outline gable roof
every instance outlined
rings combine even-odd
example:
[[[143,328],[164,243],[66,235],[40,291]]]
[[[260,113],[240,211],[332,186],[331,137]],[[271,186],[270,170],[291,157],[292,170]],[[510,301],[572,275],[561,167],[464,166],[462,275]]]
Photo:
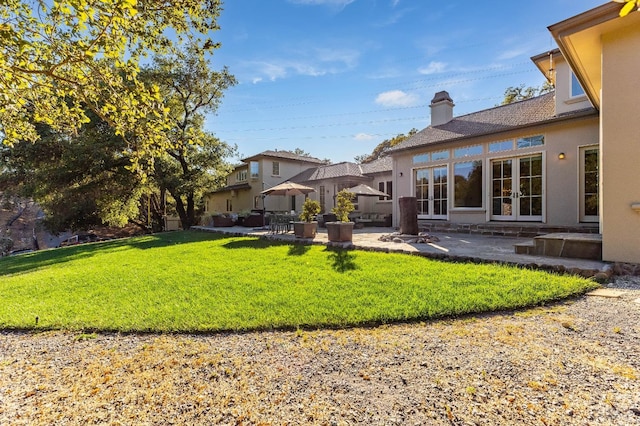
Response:
[[[304,162],[318,164],[325,164],[324,161],[314,157],[298,155],[292,152],[288,151],[267,150],[241,160],[244,162],[247,162],[251,160],[255,160],[264,157],[270,157],[278,159],[283,159]]]
[[[427,127],[389,150],[392,153],[437,144],[462,140],[485,135],[495,134],[528,127],[585,116],[598,114],[594,107],[558,115],[555,114],[555,104],[554,91],[546,94],[525,100],[472,113],[454,118],[445,124]]]
[[[371,174],[391,172],[392,170],[392,156],[385,156],[368,163],[364,163],[360,165],[362,170],[364,174]]]
[[[296,175],[289,179],[290,181],[299,183],[302,182],[307,182],[328,179],[347,177],[367,178],[363,173],[362,169],[359,164],[348,162],[342,162],[340,163],[325,165],[308,169]]]

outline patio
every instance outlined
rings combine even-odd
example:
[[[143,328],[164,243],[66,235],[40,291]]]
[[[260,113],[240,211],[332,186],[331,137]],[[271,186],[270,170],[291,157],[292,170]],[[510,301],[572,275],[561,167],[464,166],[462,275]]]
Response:
[[[393,228],[369,227],[361,229],[354,229],[352,243],[329,243],[326,229],[319,228],[316,237],[312,240],[297,239],[292,233],[273,234],[268,230],[247,228],[238,226],[223,228],[196,226],[196,230],[234,235],[252,235],[262,237],[294,242],[330,245],[339,247],[419,254],[430,258],[480,262],[495,262],[515,264],[541,269],[555,270],[559,272],[568,271],[590,277],[600,273],[611,274],[611,265],[606,262],[523,254],[516,254],[514,248],[515,244],[524,244],[532,241],[532,238],[522,238],[490,236],[454,233],[430,233],[429,235],[440,240],[429,243],[382,242],[379,237],[397,232]]]

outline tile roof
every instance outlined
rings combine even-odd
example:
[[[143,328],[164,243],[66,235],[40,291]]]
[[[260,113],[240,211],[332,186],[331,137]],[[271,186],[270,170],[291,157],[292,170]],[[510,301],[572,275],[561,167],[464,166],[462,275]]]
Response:
[[[330,179],[343,178],[347,177],[354,178],[367,178],[369,174],[391,172],[392,170],[392,157],[384,157],[373,162],[364,164],[358,164],[350,162],[344,162],[333,164],[324,165],[316,167],[310,168],[289,179],[290,181],[298,183],[309,182]]]
[[[485,135],[503,132],[556,121],[589,115],[598,113],[593,107],[560,115],[555,115],[555,104],[554,91],[546,94],[525,100],[472,113],[454,118],[447,123],[441,125],[428,127],[390,149],[391,153],[429,145],[448,142]]]
[[[244,162],[247,162],[253,159],[261,157],[269,157],[299,161],[311,163],[324,164],[326,163],[324,161],[314,157],[297,155],[292,152],[288,151],[267,150],[241,160]]]
[[[342,162],[340,163],[325,165],[308,169],[289,179],[290,181],[299,183],[327,179],[347,177],[351,177],[366,178],[366,177],[363,173],[362,169],[359,164],[348,162]]]
[[[391,172],[392,170],[392,156],[386,156],[381,158],[380,158],[371,162],[361,164],[361,168],[364,174],[369,174]]]

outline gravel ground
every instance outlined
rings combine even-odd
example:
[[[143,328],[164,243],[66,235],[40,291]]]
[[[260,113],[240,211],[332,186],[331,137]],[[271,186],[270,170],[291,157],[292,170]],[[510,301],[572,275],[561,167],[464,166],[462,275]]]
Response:
[[[528,310],[421,323],[338,330],[202,335],[143,335],[0,332],[0,424],[282,424],[487,425],[510,424],[551,425],[640,425],[640,278],[622,277],[608,286],[624,289],[622,297],[615,299],[587,296],[555,305]]]

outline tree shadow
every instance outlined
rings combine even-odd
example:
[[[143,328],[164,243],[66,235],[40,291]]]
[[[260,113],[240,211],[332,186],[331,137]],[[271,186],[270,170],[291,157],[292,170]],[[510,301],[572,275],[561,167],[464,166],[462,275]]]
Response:
[[[340,249],[330,248],[324,250],[329,252],[328,258],[332,262],[332,266],[335,271],[342,273],[358,269],[358,267],[355,262],[356,256],[353,251]]]
[[[289,247],[289,250],[287,254],[290,256],[301,256],[307,253],[310,249],[310,245],[296,244],[294,244]]]
[[[0,259],[0,276],[26,272],[48,266],[66,263],[72,261],[92,257],[98,254],[103,254],[130,248],[145,250],[164,247],[173,245],[194,243],[206,239],[210,240],[217,238],[203,233],[171,232],[155,234],[76,245],[60,248],[43,250]]]
[[[251,239],[234,240],[226,243],[221,246],[227,249],[244,249],[248,248],[257,249],[264,249],[274,245],[274,242],[270,241],[266,241],[258,238],[249,238]]]

